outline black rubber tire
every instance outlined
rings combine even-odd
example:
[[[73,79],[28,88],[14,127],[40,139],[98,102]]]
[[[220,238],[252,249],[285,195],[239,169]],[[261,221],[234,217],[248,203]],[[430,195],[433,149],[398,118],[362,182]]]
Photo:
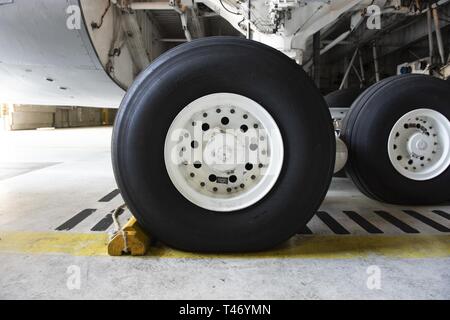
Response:
[[[167,245],[183,250],[202,252],[235,252],[264,250],[279,244],[297,233],[313,216],[326,195],[333,172],[335,152],[335,140],[329,112],[320,93],[300,66],[278,51],[256,42],[230,37],[212,37],[193,41],[175,48],[161,56],[138,77],[125,96],[118,113],[113,134],[112,154],[115,177],[123,197],[140,224],[152,235]],[[167,173],[164,161],[164,145],[166,134],[174,118],[186,105],[202,96],[220,92],[226,92],[244,95],[263,105],[276,121],[283,136],[285,153],[282,171],[274,187],[262,200],[246,209],[225,213],[206,210],[193,204],[183,197],[173,185]]]
[[[436,204],[444,202],[450,198],[450,167],[437,177],[426,181],[417,181],[404,177],[393,167],[388,156],[387,145],[389,134],[395,123],[406,113],[418,108],[428,108],[440,112],[450,120],[450,107],[448,103],[450,99],[450,87],[448,82],[430,76],[418,75],[413,74],[390,77],[372,86],[359,96],[353,104],[342,125],[342,137],[349,149],[349,158],[346,168],[347,174],[364,194],[376,200],[394,204],[425,205]]]
[[[357,99],[359,95],[366,90],[362,88],[349,88],[347,89],[337,90],[328,94],[324,97],[327,104],[330,108],[350,108],[354,101]]]

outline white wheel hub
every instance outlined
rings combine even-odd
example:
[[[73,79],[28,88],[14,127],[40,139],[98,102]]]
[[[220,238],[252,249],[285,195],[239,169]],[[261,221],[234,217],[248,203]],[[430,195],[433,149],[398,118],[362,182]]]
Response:
[[[391,130],[388,141],[388,152],[391,163],[398,172],[404,176],[413,180],[422,181],[432,179],[438,176],[450,166],[450,122],[443,114],[431,109],[416,109],[406,114],[399,119]]]
[[[263,107],[254,101],[241,95],[226,93],[216,93],[199,98],[188,105],[176,116],[167,133],[164,152],[166,169],[172,182],[178,191],[187,199],[198,206],[209,210],[225,212],[243,209],[252,205],[259,201],[272,189],[278,178],[282,168],[284,153],[281,133],[275,121]]]
[[[237,167],[237,163],[244,163],[245,159],[245,145],[239,141],[235,135],[228,133],[224,134],[220,133],[214,135],[207,143],[203,153],[203,158],[206,164],[213,169],[224,172],[235,169]]]

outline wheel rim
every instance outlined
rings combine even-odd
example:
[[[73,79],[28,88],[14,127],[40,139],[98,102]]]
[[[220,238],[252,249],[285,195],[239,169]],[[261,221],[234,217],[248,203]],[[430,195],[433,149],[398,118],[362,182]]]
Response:
[[[450,122],[445,116],[435,110],[427,109],[416,109],[404,115],[396,122],[389,135],[388,148],[389,157],[392,164],[397,171],[404,176],[410,179],[420,181],[428,180],[437,177],[449,167],[450,163]]]
[[[168,174],[174,186],[188,200],[198,206],[208,210],[226,212],[243,209],[254,204],[263,198],[274,186],[281,171],[284,153],[281,133],[275,121],[267,111],[255,101],[241,95],[228,93],[217,93],[202,97],[190,103],[176,116],[169,129],[166,137],[164,151],[165,163]]]

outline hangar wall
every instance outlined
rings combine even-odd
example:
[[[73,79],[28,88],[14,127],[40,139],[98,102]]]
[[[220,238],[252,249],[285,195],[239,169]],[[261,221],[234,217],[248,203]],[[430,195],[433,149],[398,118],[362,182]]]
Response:
[[[42,106],[18,105],[10,105],[4,104],[1,109],[2,111],[0,117],[2,119],[1,124],[3,130],[29,130],[41,128],[68,128],[93,126],[112,125],[114,121],[116,110],[112,109],[91,108],[77,107],[64,107]]]

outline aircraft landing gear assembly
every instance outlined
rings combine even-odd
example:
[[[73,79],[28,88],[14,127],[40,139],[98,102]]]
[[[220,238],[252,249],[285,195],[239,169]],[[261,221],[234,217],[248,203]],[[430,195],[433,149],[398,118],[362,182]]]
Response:
[[[116,178],[123,197],[135,217],[146,231],[167,245],[188,251],[221,252],[253,251],[268,249],[288,239],[302,229],[317,211],[327,192],[334,171],[343,166],[346,158],[346,149],[340,146],[336,168],[336,137],[328,108],[319,91],[300,66],[282,53],[263,44],[243,39],[218,37],[202,39],[179,46],[160,57],[138,77],[123,100],[113,133],[113,164]],[[348,174],[362,192],[375,199],[395,203],[435,203],[450,199],[450,104],[450,87],[448,82],[424,76],[402,76],[381,81],[364,92],[354,103],[343,123],[342,137],[349,149]]]

